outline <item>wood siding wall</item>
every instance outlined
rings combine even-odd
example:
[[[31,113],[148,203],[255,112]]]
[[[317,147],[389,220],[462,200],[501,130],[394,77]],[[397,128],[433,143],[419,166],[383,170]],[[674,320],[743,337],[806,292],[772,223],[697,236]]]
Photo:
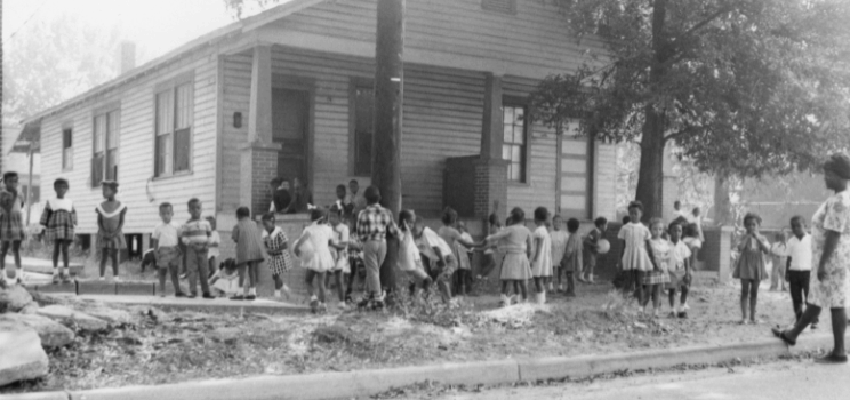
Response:
[[[93,110],[108,104],[120,104],[120,132],[118,156],[119,178],[120,185],[117,198],[129,208],[124,233],[149,233],[160,220],[158,213],[158,203],[165,201],[174,203],[175,221],[184,221],[189,217],[185,203],[194,196],[202,200],[205,215],[211,215],[216,206],[215,191],[216,157],[216,120],[217,63],[211,53],[192,56],[155,72],[118,90],[109,92],[85,103],[44,119],[42,123],[42,181],[46,183],[43,195],[45,199],[55,198],[51,183],[58,177],[64,177],[70,181],[70,190],[67,196],[74,201],[78,214],[78,233],[92,233],[97,231],[95,208],[103,199],[101,187],[91,188],[90,175],[93,144],[92,140]],[[149,183],[154,171],[154,104],[155,85],[187,71],[194,71],[194,97],[192,137],[192,174],[154,180]],[[69,122],[73,128],[73,169],[68,171],[62,171],[62,127]],[[148,190],[153,194],[154,202],[149,201]]]

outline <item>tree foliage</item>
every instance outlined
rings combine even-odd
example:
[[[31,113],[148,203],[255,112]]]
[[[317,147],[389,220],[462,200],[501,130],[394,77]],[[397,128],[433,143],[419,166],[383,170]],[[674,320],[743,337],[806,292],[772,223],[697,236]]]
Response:
[[[662,156],[665,142],[674,141],[701,171],[713,171],[724,175],[759,176],[767,172],[785,172],[817,166],[825,152],[847,148],[850,82],[850,1],[834,0],[554,0],[577,34],[602,36],[613,61],[603,65],[586,64],[583,68],[547,78],[540,83],[535,105],[560,82],[577,79],[593,89],[570,93],[559,100],[567,105],[582,103],[582,131],[619,140],[642,142],[642,158]],[[655,185],[656,176],[641,173],[640,185]],[[551,97],[543,102],[543,109],[553,109]],[[647,140],[657,141],[648,147]]]

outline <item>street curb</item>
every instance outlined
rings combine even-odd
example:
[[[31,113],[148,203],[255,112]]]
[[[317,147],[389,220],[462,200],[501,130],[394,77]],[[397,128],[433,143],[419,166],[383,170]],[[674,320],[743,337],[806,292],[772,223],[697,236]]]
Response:
[[[442,384],[488,385],[521,382],[531,382],[543,379],[578,378],[626,370],[661,369],[682,365],[714,364],[737,359],[743,361],[766,356],[770,357],[789,353],[789,349],[777,339],[766,339],[755,343],[738,343],[721,346],[694,346],[621,354],[536,359],[532,360],[508,360],[448,363],[418,367],[407,367],[298,375],[253,377],[237,379],[227,379],[149,386],[138,386],[70,392],[50,392],[15,395],[0,395],[0,400],[102,400],[120,398],[124,400],[138,400],[155,398],[159,400],[177,400],[286,399],[320,400],[325,399],[346,399],[374,394],[391,388],[430,380]],[[797,352],[832,348],[832,335],[804,335],[799,345],[792,348]]]

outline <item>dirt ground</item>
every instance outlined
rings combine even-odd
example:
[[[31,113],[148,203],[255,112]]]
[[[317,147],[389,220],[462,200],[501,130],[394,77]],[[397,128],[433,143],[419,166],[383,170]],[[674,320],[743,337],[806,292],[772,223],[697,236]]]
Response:
[[[44,380],[0,388],[0,392],[88,389],[128,385],[170,383],[216,378],[271,374],[278,375],[416,365],[449,361],[494,360],[512,358],[588,355],[670,348],[687,345],[720,344],[752,341],[769,337],[769,326],[791,323],[793,316],[788,292],[760,292],[759,297],[759,325],[739,326],[740,314],[737,289],[733,287],[695,288],[690,303],[689,319],[669,319],[664,312],[660,319],[638,319],[635,313],[636,307],[604,283],[580,286],[577,299],[551,294],[545,306],[524,304],[498,309],[496,296],[467,297],[457,308],[434,303],[416,305],[406,300],[403,306],[382,313],[349,311],[299,317],[256,314],[237,315],[184,312],[166,313],[138,305],[127,309],[136,316],[136,323],[106,332],[81,336],[69,347],[50,352],[50,376]]]

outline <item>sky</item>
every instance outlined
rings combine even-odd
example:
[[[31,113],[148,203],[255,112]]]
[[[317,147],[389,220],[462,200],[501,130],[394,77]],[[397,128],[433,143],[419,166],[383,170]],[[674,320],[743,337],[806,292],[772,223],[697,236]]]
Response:
[[[14,36],[22,26],[65,13],[74,16],[83,24],[101,29],[105,32],[112,30],[115,24],[119,24],[123,39],[136,42],[137,48],[137,66],[204,34],[235,21],[230,12],[226,9],[224,0],[2,0],[3,4],[2,36],[4,43],[16,40]]]

